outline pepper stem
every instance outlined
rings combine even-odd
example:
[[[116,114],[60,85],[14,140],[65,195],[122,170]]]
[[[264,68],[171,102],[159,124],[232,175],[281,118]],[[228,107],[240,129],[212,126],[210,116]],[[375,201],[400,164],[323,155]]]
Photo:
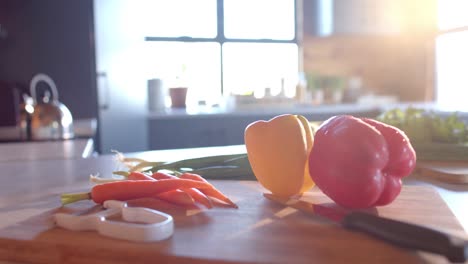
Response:
[[[89,192],[83,192],[85,193],[80,193],[62,194],[61,197],[61,201],[62,205],[64,205],[76,202],[82,200],[87,200],[91,199],[91,193]]]

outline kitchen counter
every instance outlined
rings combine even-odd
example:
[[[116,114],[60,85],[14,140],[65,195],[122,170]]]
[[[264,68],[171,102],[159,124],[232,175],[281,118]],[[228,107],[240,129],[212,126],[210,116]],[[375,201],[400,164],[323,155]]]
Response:
[[[325,104],[323,105],[291,105],[289,106],[259,105],[247,107],[234,108],[212,107],[196,107],[198,108],[176,109],[168,108],[164,111],[155,112],[157,111],[149,112],[148,119],[153,120],[182,119],[189,117],[197,119],[201,119],[213,117],[239,117],[262,116],[274,116],[287,113],[292,114],[297,114],[306,116],[310,116],[316,120],[320,120],[314,118],[319,118],[325,116],[331,116],[346,113],[356,115],[364,115],[380,113],[381,109],[380,106],[373,104]]]
[[[96,249],[93,253],[105,259],[106,244],[111,243],[116,250],[121,249],[122,254],[128,250],[129,254],[138,254],[138,260],[144,259],[152,245],[139,245],[102,238],[88,232],[74,233],[70,231],[53,229],[50,220],[44,217],[60,208],[59,197],[61,193],[85,191],[90,189],[89,175],[98,173],[103,176],[109,176],[113,171],[123,169],[115,160],[112,155],[103,155],[85,159],[73,159],[53,158],[38,160],[29,160],[25,162],[9,161],[0,161],[0,243],[3,241],[1,235],[6,233],[12,236],[21,235],[25,241],[11,244],[16,246],[4,250],[0,249],[0,260],[27,260],[10,252],[16,252],[27,243],[27,239],[38,240],[33,244],[44,249],[63,235],[71,235],[67,243],[76,243],[76,251],[65,251],[70,255],[60,257],[61,262],[76,261],[81,251],[78,245],[92,238],[100,249]],[[412,194],[386,208],[378,209],[382,215],[400,218],[409,217],[420,224],[427,225],[466,237],[468,227],[468,217],[465,211],[468,200],[468,185],[445,184],[422,180],[417,177],[410,177],[405,182],[405,195]],[[323,257],[340,260],[332,255],[341,255],[340,249],[346,251],[345,240],[334,240],[330,234],[336,234],[337,239],[357,239],[359,245],[383,254],[390,254],[380,259],[376,259],[367,254],[359,256],[358,249],[351,255],[361,261],[371,263],[375,262],[390,263],[395,260],[412,262],[422,259],[408,251],[390,246],[367,237],[359,235],[300,216],[291,219],[300,226],[307,225],[317,231],[316,237],[338,245],[336,249],[311,241],[310,250],[314,245],[331,254]],[[257,193],[252,191],[257,189],[256,182],[247,183],[224,181],[212,182],[229,193],[239,205],[246,223],[251,220],[259,223],[244,230],[235,223],[231,224],[233,239],[240,239],[249,232],[259,232],[266,236],[270,233],[263,226],[282,217],[278,215],[269,220],[257,218],[278,207],[261,201],[261,188]],[[190,226],[195,223],[200,229],[207,228],[221,232],[216,226],[216,222],[223,218],[227,221],[233,217],[239,217],[234,210],[213,209],[213,216],[197,215],[176,225],[176,236],[170,241],[157,246],[158,250],[173,252],[182,252],[191,248],[189,242],[198,243],[209,243],[221,238],[219,234],[213,233],[211,238],[205,237],[206,241],[199,241],[199,237],[188,236],[189,240],[178,245],[173,241],[179,241],[183,235],[190,235]],[[234,146],[154,151],[125,154],[126,156],[143,158],[154,161],[169,161],[202,156],[245,152],[245,145]],[[429,201],[424,201],[424,197],[418,197],[416,191],[425,186],[435,189],[442,199],[439,203],[433,196],[428,196]],[[251,252],[247,245],[240,245],[236,248],[222,247],[218,243],[211,246],[225,251],[227,259],[234,258],[234,253],[244,250]],[[311,263],[314,259],[301,260],[301,253],[292,249],[300,245],[291,240],[291,248],[283,249],[288,254],[293,254],[298,263]],[[260,250],[258,257],[269,255],[268,250],[261,247],[260,237],[256,238],[252,237],[247,243]],[[409,215],[398,214],[398,210],[410,204],[414,207]],[[284,227],[279,221],[274,236],[288,236],[281,231]],[[437,205],[440,210],[440,215],[430,213],[432,205]],[[25,256],[29,254],[40,254],[37,248],[24,251]],[[18,229],[24,224],[29,226],[24,230],[7,233],[8,229]],[[33,224],[42,222],[48,223],[47,228],[43,230]],[[52,246],[51,252],[65,250],[65,246]],[[213,254],[208,247],[206,250],[195,254]],[[43,256],[42,260],[37,258],[38,262],[46,263],[49,256]],[[265,211],[257,212],[254,206],[262,206]],[[38,234],[30,238],[27,235],[28,231]],[[242,186],[242,190],[232,189],[234,185]],[[430,189],[424,189],[423,193],[432,195]],[[424,260],[433,261],[432,257],[423,256]],[[207,235],[207,233],[197,232],[197,236]],[[254,257],[250,262],[262,262]],[[319,191],[315,189],[312,193],[319,196]],[[193,263],[185,257],[179,263],[186,261]],[[221,243],[233,244],[227,240]],[[409,197],[417,197],[413,202]],[[441,258],[435,258],[437,263]],[[249,256],[238,257],[244,259]],[[157,255],[157,250],[152,252]],[[194,255],[190,258],[198,258]]]
[[[173,109],[169,108],[164,111],[156,112],[149,112],[147,117],[148,125],[148,146],[150,150],[173,149],[220,146],[244,144],[243,136],[245,127],[252,122],[259,120],[267,120],[282,114],[296,114],[305,116],[309,121],[322,121],[336,115],[342,115],[346,114],[358,117],[375,117],[388,109],[414,107],[434,111],[443,116],[452,113],[449,109],[439,106],[432,102],[381,103],[377,100],[370,101],[366,103],[310,105],[297,105],[283,106],[259,105],[247,107],[235,108],[211,107],[202,107],[182,109]],[[468,112],[460,112],[459,116],[468,123]]]
[[[468,203],[468,184],[454,184],[446,182],[437,181],[432,178],[424,178],[419,175],[415,174],[404,179],[404,184],[409,185],[429,186],[435,189],[453,212],[466,232],[468,232],[468,212],[465,207]],[[209,156],[214,154],[218,155],[237,154],[246,153],[245,145],[234,145],[230,146],[219,146],[199,148],[162,150],[131,153],[125,155],[129,157],[135,157],[153,161],[174,161],[182,159],[205,156]],[[468,167],[468,161],[466,166]]]
[[[420,108],[429,111],[434,111],[442,115],[456,112],[463,116],[468,115],[468,108],[460,109],[444,105],[440,105],[434,102],[392,102],[382,103],[378,101],[373,102],[370,99],[367,103],[349,103],[333,104],[311,105],[293,105],[285,106],[263,105],[258,105],[247,107],[234,108],[212,107],[206,107],[202,106],[193,108],[174,108],[176,109],[168,108],[162,111],[150,111],[148,114],[148,120],[182,119],[189,118],[201,119],[213,117],[235,117],[264,116],[274,116],[282,114],[297,114],[306,116],[310,116],[312,121],[319,121],[321,117],[327,117],[342,114],[347,114],[359,116],[377,115],[385,111],[397,108],[404,109],[410,107]]]
[[[50,160],[64,159],[87,158],[93,155],[94,151],[94,141],[90,138],[76,138],[78,139],[67,140],[47,141],[25,142],[16,142],[0,143],[0,162],[24,161],[41,160],[47,159]]]
[[[191,109],[168,109],[164,112],[153,112],[148,114],[148,138],[150,151],[151,150],[190,148],[216,146],[236,145],[244,143],[244,130],[246,126],[255,121],[260,120],[267,120],[279,115],[288,113],[302,115],[308,119],[316,121],[325,120],[334,115],[349,114],[361,117],[376,117],[380,112],[376,106],[370,105],[343,104],[337,105],[274,107],[270,106],[238,109],[207,108]]]

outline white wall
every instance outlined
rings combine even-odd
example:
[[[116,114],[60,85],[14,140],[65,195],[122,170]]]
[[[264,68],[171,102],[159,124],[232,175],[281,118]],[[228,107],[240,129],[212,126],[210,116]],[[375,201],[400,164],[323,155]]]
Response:
[[[142,151],[148,149],[147,134],[147,83],[144,64],[145,60],[144,47],[144,20],[147,10],[145,10],[145,1],[141,0],[134,1],[122,0],[94,0],[95,22],[95,32],[97,71],[101,75],[98,79],[99,107],[100,105],[99,118],[101,150],[104,154],[114,150],[125,152]],[[102,77],[103,72],[106,77]]]

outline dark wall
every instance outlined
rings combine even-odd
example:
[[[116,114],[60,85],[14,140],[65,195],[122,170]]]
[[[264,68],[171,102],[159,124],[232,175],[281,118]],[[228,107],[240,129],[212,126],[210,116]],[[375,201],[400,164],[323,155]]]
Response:
[[[70,110],[74,118],[92,118],[98,116],[97,103],[94,44],[93,15],[93,0],[66,1],[58,0],[0,0],[0,23],[8,32],[7,40],[0,40],[0,80],[22,84],[29,92],[29,82],[35,74],[41,72],[49,75],[55,82],[59,91],[60,99]]]
[[[34,66],[33,63],[32,27],[30,26],[32,19],[30,16],[31,7],[23,0],[16,1],[2,0],[0,2],[0,9],[3,13],[0,13],[0,22],[8,34],[7,38],[0,42],[0,80],[12,82],[20,82],[25,84],[32,76]]]

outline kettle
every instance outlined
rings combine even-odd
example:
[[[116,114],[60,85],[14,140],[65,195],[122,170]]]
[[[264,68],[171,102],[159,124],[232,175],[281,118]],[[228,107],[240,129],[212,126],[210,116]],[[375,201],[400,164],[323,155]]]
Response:
[[[53,80],[46,74],[39,73],[33,77],[30,83],[30,91],[31,97],[26,97],[22,109],[21,121],[22,137],[23,139],[32,140],[49,140],[70,139],[74,137],[73,122],[73,118],[68,108],[59,101],[57,88]],[[44,81],[47,84],[50,91],[46,92],[44,97],[40,98],[37,97],[37,84]]]

